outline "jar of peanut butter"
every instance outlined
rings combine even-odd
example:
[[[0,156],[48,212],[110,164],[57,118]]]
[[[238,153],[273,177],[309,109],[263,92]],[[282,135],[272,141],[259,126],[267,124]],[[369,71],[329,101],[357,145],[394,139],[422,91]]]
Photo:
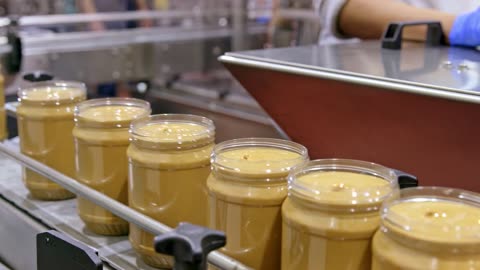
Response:
[[[374,237],[372,247],[373,251],[372,270],[395,270],[399,269],[418,270],[463,270],[480,269],[480,194],[457,189],[433,187],[407,188],[401,191],[400,198],[386,202],[382,208],[381,213],[382,219],[380,228]]]
[[[289,194],[282,207],[283,226],[282,233],[282,270],[329,270],[333,269],[354,270],[370,270],[371,264],[371,258],[370,245],[372,236],[378,228],[380,223],[379,210],[383,201],[389,196],[398,196],[398,186],[396,174],[394,170],[372,163],[354,160],[332,159],[310,161],[306,166],[300,166],[293,170],[289,177]]]
[[[133,120],[147,117],[151,111],[149,103],[145,101],[131,98],[105,98],[86,101],[79,104],[75,109],[75,127],[72,132],[75,139],[76,155],[76,180],[124,204],[128,203],[127,189],[128,167],[127,155],[126,151],[129,144],[129,127]],[[83,198],[78,198],[78,211],[81,218],[85,223],[88,229],[98,234],[107,235],[122,235],[128,233],[128,223],[105,209]]]
[[[49,81],[45,82],[34,83],[20,89],[18,93],[17,121],[21,152],[26,155],[37,160],[70,177],[75,178],[75,171],[74,144],[72,134],[72,130],[74,126],[74,108],[76,104],[86,98],[86,88],[84,83],[63,81]],[[57,200],[73,198],[74,194],[68,191],[57,184],[27,168],[23,168],[23,179],[32,196],[38,199],[49,200]]]
[[[287,194],[287,177],[291,168],[307,161],[308,157],[307,149],[301,145],[293,142],[277,139],[249,138],[232,140],[221,143],[216,146],[212,155],[212,172],[207,181],[207,185],[209,193],[209,227],[218,230],[225,232],[228,240],[226,246],[220,251],[231,257],[256,270],[269,270],[280,269],[281,235],[281,205]]]
[[[0,141],[6,139],[8,135],[6,121],[6,112],[4,107],[5,105],[5,101],[4,82],[4,76],[0,74]]]
[[[129,160],[129,206],[136,210],[161,222],[171,227],[176,227],[179,222],[187,222],[203,226],[206,226],[207,197],[206,180],[210,172],[210,156],[213,148],[215,137],[215,129],[212,121],[200,116],[177,114],[155,115],[143,120],[136,120],[131,127],[131,143],[127,151]],[[172,268],[171,257],[156,253],[153,248],[153,235],[141,229],[134,224],[130,224],[130,233],[129,238],[133,247],[147,264],[155,267],[166,268]]]

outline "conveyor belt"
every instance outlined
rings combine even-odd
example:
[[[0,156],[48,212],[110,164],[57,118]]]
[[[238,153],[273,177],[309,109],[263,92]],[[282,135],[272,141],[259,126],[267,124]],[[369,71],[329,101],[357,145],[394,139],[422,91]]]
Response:
[[[0,270],[10,270],[10,268],[9,268],[0,262]]]
[[[27,189],[25,188],[21,179],[21,166],[14,161],[0,154],[0,169],[2,173],[0,175],[0,194],[18,207],[41,221],[50,227],[67,234],[72,237],[98,250],[100,256],[102,260],[115,269],[154,269],[144,264],[136,255],[132,249],[126,236],[120,237],[104,237],[93,234],[87,230],[77,214],[76,203],[76,199],[52,202],[36,200],[30,197]],[[0,270],[4,269],[0,265]],[[9,232],[14,234],[16,232]]]

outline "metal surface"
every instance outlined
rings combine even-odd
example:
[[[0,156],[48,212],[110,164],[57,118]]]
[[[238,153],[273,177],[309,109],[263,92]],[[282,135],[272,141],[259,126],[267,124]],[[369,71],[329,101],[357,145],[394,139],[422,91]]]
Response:
[[[0,270],[12,270],[6,266],[0,261]]]
[[[154,270],[138,259],[129,242],[127,236],[112,237],[96,235],[87,230],[84,224],[77,214],[76,199],[57,201],[43,201],[32,198],[22,181],[21,166],[16,162],[8,158],[4,155],[0,153],[0,167],[4,173],[0,175],[0,194],[13,205],[23,213],[27,213],[32,216],[24,222],[33,222],[37,221],[43,223],[49,228],[55,229],[72,237],[90,246],[98,251],[99,255],[104,262],[104,269],[131,270]],[[10,254],[12,265],[26,264],[35,265],[36,261],[36,253],[29,257],[30,254],[25,254],[17,252],[16,250],[23,250],[18,248],[12,249],[6,247],[0,251],[0,257]],[[16,238],[21,238],[24,233],[21,229],[23,225],[9,229],[7,237]],[[17,245],[24,245],[27,249],[32,247],[32,241],[21,241]],[[19,148],[16,143],[12,143],[12,146]],[[2,243],[5,238],[1,237]]]
[[[161,91],[163,92],[153,92],[151,96],[153,109],[158,113],[183,113],[201,115],[213,120],[216,127],[216,141],[219,142],[227,140],[245,137],[254,137],[285,138],[281,132],[276,130],[274,124],[260,123],[252,120],[270,121],[270,119],[258,116],[250,113],[246,113],[240,110],[226,109],[222,108],[223,106],[215,102],[205,102],[200,99],[196,99],[193,97],[188,97]],[[252,117],[251,120],[247,120],[246,117]]]
[[[334,80],[395,90],[450,99],[480,103],[480,54],[477,50],[453,47],[435,47],[429,48],[416,44],[410,44],[401,50],[381,50],[379,42],[366,42],[358,44],[348,44],[325,46],[313,46],[249,51],[237,53],[228,53],[220,58],[220,61],[236,65],[246,66],[307,76]]]
[[[34,220],[26,214],[13,206],[8,202],[3,199],[3,191],[0,197],[0,215],[1,219],[0,226],[0,261],[3,261],[14,269],[31,270],[36,270],[36,257],[35,238],[36,234],[47,230],[47,228]],[[2,167],[2,175],[12,175],[9,170],[14,169]]]
[[[232,36],[232,47],[233,51],[245,50],[248,46],[246,37],[247,35],[247,31],[246,27],[247,23],[247,0],[232,0],[232,28],[234,33]]]
[[[227,16],[232,13],[227,9],[212,9],[208,10],[194,9],[192,10],[180,10],[158,11],[113,12],[85,14],[67,14],[49,15],[29,16],[21,17],[18,23],[22,26],[45,26],[69,24],[84,23],[88,22],[101,21],[107,22],[110,21],[125,21],[130,20],[153,19],[193,18],[201,18],[211,16]]]
[[[100,259],[96,250],[73,238],[67,235],[54,230],[50,230],[36,235],[37,265],[37,270],[63,270],[67,269],[72,270],[103,270],[103,263]]]
[[[165,27],[112,30],[104,32],[79,32],[67,33],[45,34],[26,34],[21,36],[24,43],[26,54],[82,50],[132,44],[154,43],[165,42],[176,42],[196,40],[203,40],[212,38],[231,37],[233,32],[229,27],[209,26],[191,26],[189,27]],[[247,31],[248,35],[264,34],[266,31],[266,26],[262,25],[249,25]]]
[[[178,84],[171,90],[160,90],[152,91],[151,95],[152,97],[179,103],[186,105],[203,109],[207,109],[215,113],[219,113],[260,124],[267,125],[267,126],[271,124],[271,120],[258,106],[253,100],[240,95],[231,94],[224,97],[220,97],[222,94],[215,90],[191,89],[197,91],[184,91],[185,88]],[[249,104],[246,102],[252,102]],[[199,91],[204,91],[204,93]]]
[[[287,9],[281,8],[277,10],[277,15],[283,19],[302,19],[308,21],[318,22],[320,23],[321,21],[320,12],[314,10],[304,9]]]
[[[32,35],[26,34],[22,36],[24,57],[22,69],[25,72],[33,70],[48,70],[57,77],[72,80],[78,80],[88,83],[137,80],[160,78],[167,80],[171,77],[185,72],[204,71],[221,68],[216,58],[226,51],[230,50],[230,40],[233,32],[230,28],[222,27],[207,27],[193,26],[191,27],[171,27],[100,32],[88,32]],[[266,30],[265,26],[251,24],[248,28],[248,36],[253,46],[259,47],[260,41]]]
[[[279,125],[291,139],[307,147],[311,158],[343,158],[365,160],[408,171],[418,176],[422,185],[442,186],[465,189],[479,192],[478,162],[480,126],[475,123],[480,122],[480,93],[473,90],[443,88],[436,85],[430,85],[393,79],[389,76],[405,75],[404,64],[411,65],[417,60],[423,65],[424,59],[404,59],[400,62],[390,62],[389,69],[383,69],[377,73],[378,77],[349,72],[342,69],[335,70],[304,64],[274,63],[267,61],[227,55],[221,58],[226,66],[238,81],[252,94],[262,107]],[[452,68],[461,68],[457,63],[447,65],[453,74],[449,78],[442,72],[423,73],[426,78],[439,84],[452,78],[459,71]],[[322,48],[323,56],[311,57],[322,63],[324,57],[335,59],[336,55],[330,55]],[[424,69],[413,68],[410,77],[421,76]],[[467,79],[474,83],[477,74],[468,73]],[[368,59],[364,59],[365,71],[372,73],[368,63]],[[304,59],[312,52],[301,47],[299,51],[306,52]],[[469,53],[475,57],[478,52],[454,48]],[[408,55],[408,50],[404,50],[399,56]],[[347,65],[348,62],[338,62],[338,66]],[[283,59],[293,54],[284,53]],[[388,70],[392,73],[384,74]],[[440,76],[431,78],[427,76]]]
[[[134,210],[123,204],[118,202],[99,192],[81,184],[75,180],[62,174],[39,162],[25,155],[21,154],[18,150],[4,142],[0,144],[0,151],[27,167],[41,175],[46,177],[79,196],[83,197],[104,208],[110,211],[117,216],[131,223],[135,224],[145,230],[155,235],[158,235],[172,230],[170,228],[162,224],[157,221]],[[207,257],[211,264],[224,270],[249,269],[236,261],[218,252],[213,252]]]

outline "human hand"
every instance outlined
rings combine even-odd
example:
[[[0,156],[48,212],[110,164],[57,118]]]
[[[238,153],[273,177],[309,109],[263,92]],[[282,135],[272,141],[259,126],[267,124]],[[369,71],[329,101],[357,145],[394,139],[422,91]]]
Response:
[[[465,14],[457,16],[453,23],[451,30],[449,34],[449,41],[451,45],[475,47],[480,45],[480,7],[478,9],[470,13]]]

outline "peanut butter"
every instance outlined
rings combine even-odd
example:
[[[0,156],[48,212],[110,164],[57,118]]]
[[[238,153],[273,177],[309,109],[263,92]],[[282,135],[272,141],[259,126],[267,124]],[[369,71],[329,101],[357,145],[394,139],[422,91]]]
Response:
[[[207,185],[209,192],[209,227],[226,232],[227,238],[227,245],[220,251],[248,266],[258,270],[276,270],[280,268],[281,240],[281,205],[287,194],[287,183],[286,178],[291,168],[308,160],[308,154],[306,148],[298,144],[284,140],[253,138],[227,141],[216,146],[212,158],[213,162],[212,166],[213,170],[207,181]]]
[[[187,222],[203,226],[207,225],[207,201],[206,180],[210,172],[210,159],[215,137],[213,122],[207,118],[191,115],[173,114],[153,115],[148,119],[137,121],[132,125],[131,134],[132,142],[127,151],[130,165],[129,190],[129,206],[136,210],[161,222],[171,227],[175,227],[181,222]],[[145,262],[153,267],[169,268],[173,266],[171,257],[156,253],[153,248],[153,235],[130,223],[130,233],[129,238],[133,247]]]
[[[146,102],[141,100],[128,98],[108,98],[87,101],[79,104],[76,108],[75,115],[76,126],[73,131],[76,149],[76,165],[77,180],[86,185],[124,204],[128,204],[127,181],[128,175],[127,148],[129,144],[129,127],[132,120],[147,117],[150,113],[150,105]],[[88,229],[98,234],[107,235],[122,235],[128,233],[128,223],[105,209],[83,198],[78,198],[78,211],[81,218],[85,223]]]
[[[53,81],[32,84],[19,90],[19,104],[17,108],[17,120],[21,152],[70,177],[75,178],[74,157],[74,146],[72,132],[74,125],[74,105],[86,98],[86,92],[84,84],[75,82]],[[23,179],[32,196],[38,199],[49,200],[73,199],[74,195],[59,185],[40,175],[26,168],[23,168]]]
[[[402,269],[417,270],[448,270],[452,269],[461,270],[480,269],[480,195],[470,192],[445,188],[423,187],[402,190],[400,199],[392,201],[384,206],[382,213],[382,227],[375,235],[373,242],[373,270],[398,270]]]
[[[297,168],[289,177],[289,195],[282,207],[283,226],[282,235],[282,270],[289,270],[299,269],[308,270],[324,270],[337,269],[360,270],[370,270],[371,264],[371,258],[370,245],[372,236],[379,226],[380,218],[378,211],[383,200],[399,188],[393,171],[378,165],[366,162],[347,160],[318,160],[311,162],[304,167]]]

